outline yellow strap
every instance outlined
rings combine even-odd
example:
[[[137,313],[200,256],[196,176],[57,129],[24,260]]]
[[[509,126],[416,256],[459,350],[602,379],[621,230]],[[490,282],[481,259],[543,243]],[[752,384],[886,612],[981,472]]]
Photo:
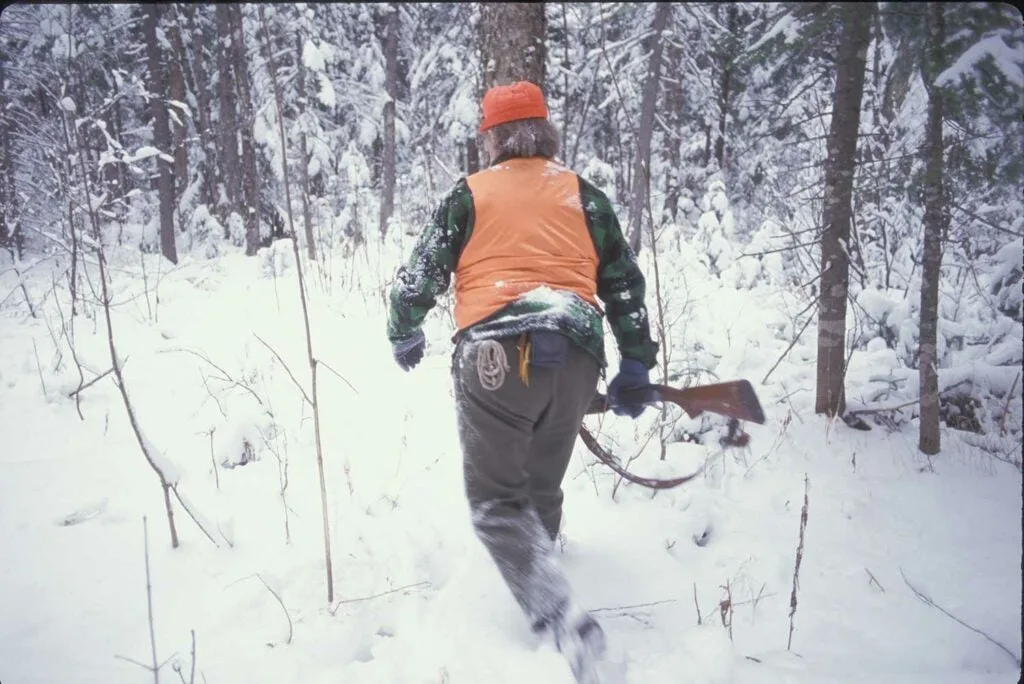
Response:
[[[526,333],[522,333],[518,342],[519,360],[518,368],[519,372],[519,376],[524,385],[529,386],[529,359],[531,348],[531,344]]]

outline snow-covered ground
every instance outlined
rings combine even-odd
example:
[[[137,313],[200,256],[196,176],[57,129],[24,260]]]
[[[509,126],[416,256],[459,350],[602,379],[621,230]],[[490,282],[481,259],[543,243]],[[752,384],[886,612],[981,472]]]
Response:
[[[313,351],[325,364],[318,376],[336,598],[328,604],[312,414],[281,360],[309,392],[309,375],[294,271],[287,254],[268,272],[262,260],[233,255],[157,271],[157,261],[116,264],[114,334],[142,431],[179,473],[179,489],[214,531],[215,547],[174,501],[180,548],[172,551],[160,484],[141,454],[110,376],[81,392],[80,414],[69,394],[80,384],[55,305],[46,264],[27,278],[40,318],[31,319],[15,293],[0,310],[0,677],[3,684],[151,682],[141,664],[152,663],[142,519],[147,518],[154,636],[162,681],[190,681],[200,682],[404,683],[572,682],[566,663],[535,640],[469,526],[448,376],[450,347],[443,313],[428,319],[428,356],[412,374],[402,373],[391,360],[381,296],[359,295],[381,285],[371,265],[336,276],[328,288],[312,276]],[[854,431],[813,414],[814,336],[810,329],[764,385],[758,384],[788,345],[769,331],[786,324],[780,293],[693,284],[685,338],[700,339],[720,378],[746,377],[755,384],[768,417],[744,450],[676,444],[663,462],[651,447],[630,465],[638,474],[667,475],[705,467],[704,476],[678,489],[655,494],[622,482],[579,444],[567,478],[563,562],[582,603],[597,612],[609,637],[614,680],[637,684],[885,682],[947,684],[1016,682],[1021,669],[1005,651],[917,598],[907,583],[1021,657],[1021,474],[944,434],[944,451],[929,463],[916,449],[916,424],[895,433]],[[111,366],[102,314],[91,309],[75,323],[76,352],[89,380]],[[631,455],[659,414],[651,409],[636,423],[614,416],[586,421],[623,455]],[[809,507],[791,649],[787,649],[791,595],[806,477]],[[0,296],[15,286],[9,272],[0,279]],[[236,467],[248,445],[256,460]]]

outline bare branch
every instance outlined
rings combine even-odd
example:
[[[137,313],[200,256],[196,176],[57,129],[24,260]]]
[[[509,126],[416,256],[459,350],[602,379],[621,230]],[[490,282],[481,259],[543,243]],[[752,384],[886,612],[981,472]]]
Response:
[[[676,599],[667,599],[646,603],[621,606],[598,608],[593,609],[589,612],[601,612],[622,611],[639,608],[651,607],[676,602]],[[694,589],[696,592],[696,588],[694,584]]]
[[[328,610],[332,616],[336,614],[338,608],[343,604],[348,604],[370,600],[382,597],[388,595],[415,589],[428,587],[432,584],[427,581],[423,581],[414,584],[408,585],[391,590],[368,596],[352,599],[344,599],[336,601]]]
[[[352,389],[356,394],[359,394],[358,390],[346,379],[329,365],[325,362],[321,360],[317,359],[316,363],[324,367]]]
[[[284,368],[293,382],[299,390],[306,402],[313,406],[313,402],[303,386],[297,379],[289,367],[278,353],[265,341],[258,335],[254,334],[257,340],[259,341],[274,355]]]
[[[918,598],[926,604],[936,609],[962,626],[983,637],[1010,656],[1019,668],[1022,664],[1021,659],[1001,643],[997,641],[987,634],[965,622],[937,604],[928,596],[914,586],[906,576],[902,568],[900,568],[900,572],[906,584]]]
[[[275,598],[281,607],[286,616],[288,623],[288,636],[286,640],[286,644],[291,644],[293,636],[293,624],[288,610],[279,594],[271,588],[267,582],[263,579],[261,575],[257,574],[255,576]]]
[[[813,313],[812,313],[789,345],[780,357],[767,373],[761,382],[762,385],[766,383],[769,377],[780,364],[797,343],[808,326],[815,317]],[[812,303],[816,307],[818,302],[816,300]]]
[[[114,371],[113,367],[86,383],[82,384],[76,389],[67,394],[69,398],[74,398],[82,392],[112,373]]]

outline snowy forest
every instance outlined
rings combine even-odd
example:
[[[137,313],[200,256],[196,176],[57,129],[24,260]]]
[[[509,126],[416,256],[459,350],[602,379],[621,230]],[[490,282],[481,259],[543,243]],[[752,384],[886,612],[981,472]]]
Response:
[[[481,97],[491,86],[525,79],[540,85],[562,142],[558,159],[607,194],[645,275],[652,333],[661,349],[652,380],[684,389],[743,377],[753,383],[767,420],[739,426],[750,441],[729,445],[736,423],[664,405],[635,420],[607,414],[585,422],[624,470],[649,477],[701,476],[677,488],[652,490],[607,467],[581,442],[565,477],[565,521],[558,552],[580,597],[603,623],[616,669],[601,681],[653,684],[684,682],[1009,682],[1021,673],[1021,520],[1024,317],[1024,20],[1006,3],[609,3],[12,4],[0,13],[0,544],[0,683],[107,682],[573,682],[558,654],[539,649],[473,533],[465,505],[449,375],[454,320],[450,293],[426,319],[427,357],[411,374],[396,369],[385,332],[389,289],[438,202],[459,179],[489,165],[478,131]]]

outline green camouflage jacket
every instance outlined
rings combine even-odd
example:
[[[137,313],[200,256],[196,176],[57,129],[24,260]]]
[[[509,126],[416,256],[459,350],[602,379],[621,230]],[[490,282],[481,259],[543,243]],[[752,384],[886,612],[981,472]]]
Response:
[[[409,338],[418,330],[439,296],[446,292],[460,255],[472,232],[474,220],[473,198],[466,178],[461,178],[435,209],[431,220],[419,238],[407,263],[399,269],[390,293],[390,308],[387,333],[390,341],[395,342]],[[635,255],[623,235],[611,205],[604,193],[579,176],[582,209],[598,256],[597,295],[604,304],[608,320],[622,357],[637,360],[649,369],[655,367],[658,345],[651,337],[645,300],[645,280],[637,264]],[[603,369],[607,366],[601,312],[574,293],[564,292],[564,302],[551,297],[530,297],[529,293],[461,333],[458,339],[479,340],[515,336],[525,331],[546,330],[562,332],[597,359]]]

